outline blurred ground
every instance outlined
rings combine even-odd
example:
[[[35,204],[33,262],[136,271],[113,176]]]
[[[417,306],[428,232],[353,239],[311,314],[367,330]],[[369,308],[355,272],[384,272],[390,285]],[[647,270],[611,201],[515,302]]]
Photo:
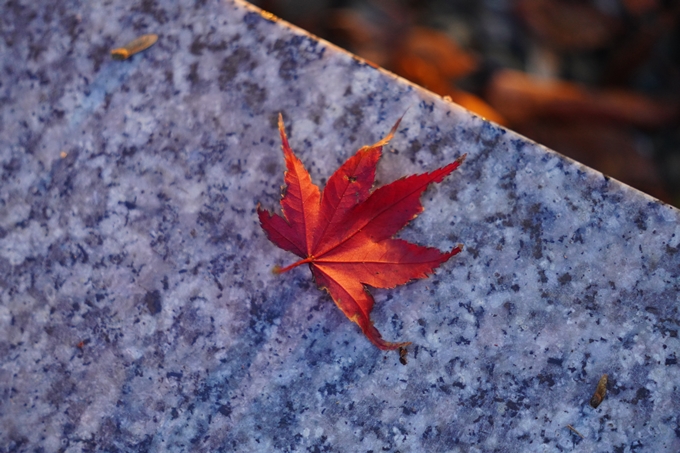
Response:
[[[679,0],[262,0],[251,2],[278,16],[439,94],[479,114],[671,204],[680,206],[680,6]]]

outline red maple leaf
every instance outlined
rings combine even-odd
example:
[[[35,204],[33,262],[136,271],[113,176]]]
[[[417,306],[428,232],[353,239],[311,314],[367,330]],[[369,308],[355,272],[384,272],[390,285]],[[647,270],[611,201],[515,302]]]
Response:
[[[261,224],[269,239],[279,247],[295,254],[303,259],[284,268],[275,268],[275,272],[282,273],[305,263],[309,265],[318,286],[327,290],[336,304],[348,318],[358,324],[368,339],[381,350],[395,349],[410,343],[392,343],[385,341],[370,319],[374,301],[364,285],[380,288],[392,288],[414,279],[426,278],[438,266],[461,251],[462,244],[443,254],[436,248],[423,247],[392,237],[423,210],[419,198],[431,182],[440,182],[461,164],[465,155],[446,166],[428,173],[405,177],[372,191],[377,163],[381,155],[382,148],[393,136],[401,120],[396,123],[388,135],[377,143],[362,148],[342,165],[329,179],[322,193],[312,181],[308,172],[289,146],[281,115],[279,115],[279,128],[287,170],[284,175],[285,187],[281,200],[283,216],[271,213],[257,205]]]

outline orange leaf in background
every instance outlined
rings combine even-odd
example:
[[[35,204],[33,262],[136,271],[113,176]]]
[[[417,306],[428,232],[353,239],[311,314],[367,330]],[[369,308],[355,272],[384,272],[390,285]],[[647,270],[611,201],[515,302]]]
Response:
[[[283,215],[273,214],[258,206],[259,220],[269,239],[278,246],[304,259],[282,269],[276,268],[276,273],[282,273],[302,264],[308,263],[318,285],[328,291],[336,304],[348,318],[358,324],[368,339],[380,349],[387,350],[405,346],[410,343],[392,343],[385,341],[370,319],[374,301],[364,285],[380,288],[392,288],[414,279],[426,278],[437,267],[462,250],[461,244],[445,254],[434,248],[420,246],[392,237],[423,210],[419,198],[431,182],[440,182],[461,164],[465,155],[448,165],[432,172],[406,177],[372,191],[377,163],[381,155],[382,148],[393,136],[401,120],[396,123],[388,135],[374,145],[363,147],[331,176],[322,192],[312,182],[309,174],[288,144],[281,115],[279,115],[279,128],[286,165],[285,179],[286,189],[281,200]]]

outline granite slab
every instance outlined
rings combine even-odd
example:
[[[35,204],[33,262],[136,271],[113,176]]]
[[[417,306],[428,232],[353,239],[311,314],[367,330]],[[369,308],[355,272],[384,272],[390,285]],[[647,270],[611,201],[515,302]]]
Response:
[[[680,215],[676,209],[481,118],[239,1],[167,0],[88,2],[67,0],[55,2],[4,2],[0,35],[0,451],[5,452],[674,452],[680,451],[679,330]],[[315,285],[307,268],[276,276],[272,267],[293,262],[294,257],[269,243],[258,224],[255,206],[277,207],[284,166],[275,122],[280,111],[286,120],[291,144],[319,184],[359,147],[379,140],[405,111],[405,118],[379,165],[377,179],[381,184],[411,173],[429,171],[467,153],[466,164],[423,196],[425,212],[399,234],[404,239],[445,250],[460,242],[466,247],[430,277],[392,290],[375,290],[374,322],[389,341],[412,341],[405,366],[396,354],[377,350]],[[160,35],[155,46],[124,61],[111,60],[108,51],[146,32]],[[595,410],[588,403],[602,374],[609,375],[608,394]]]

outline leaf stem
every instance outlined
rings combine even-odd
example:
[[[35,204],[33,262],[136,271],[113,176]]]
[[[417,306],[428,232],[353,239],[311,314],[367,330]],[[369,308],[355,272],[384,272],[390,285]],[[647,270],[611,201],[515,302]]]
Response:
[[[273,270],[277,274],[281,274],[286,272],[290,270],[303,264],[309,263],[313,261],[315,257],[311,256],[301,260],[300,260],[290,265],[283,268],[278,267]]]

